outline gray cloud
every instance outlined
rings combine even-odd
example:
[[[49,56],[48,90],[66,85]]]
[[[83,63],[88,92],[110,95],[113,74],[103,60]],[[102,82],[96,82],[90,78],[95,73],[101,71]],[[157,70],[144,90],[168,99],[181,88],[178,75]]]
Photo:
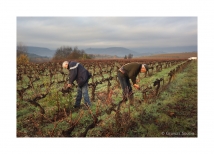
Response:
[[[125,17],[17,17],[17,42],[21,42],[26,45],[47,47],[53,49],[57,48],[64,45],[74,46],[78,46],[78,48],[99,47],[110,47],[117,46],[130,48],[157,47],[189,46],[197,46],[197,17]]]

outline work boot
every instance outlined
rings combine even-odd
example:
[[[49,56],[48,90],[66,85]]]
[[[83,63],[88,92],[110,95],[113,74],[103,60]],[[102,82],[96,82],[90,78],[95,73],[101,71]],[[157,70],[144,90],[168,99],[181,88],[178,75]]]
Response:
[[[72,107],[72,111],[76,112],[77,111],[80,109],[80,106],[73,105],[75,106]]]
[[[80,108],[80,106],[74,105],[73,108],[78,109]]]

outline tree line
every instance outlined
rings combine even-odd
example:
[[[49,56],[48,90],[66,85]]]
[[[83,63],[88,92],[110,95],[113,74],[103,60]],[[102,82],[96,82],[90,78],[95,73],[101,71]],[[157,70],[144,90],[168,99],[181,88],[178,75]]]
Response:
[[[69,47],[61,46],[63,47],[58,48],[55,53],[53,58],[52,59],[53,61],[58,60],[77,59],[92,59],[93,57],[92,55],[86,54],[84,50],[79,50],[78,47],[73,47],[75,48]]]
[[[80,59],[82,60],[86,59],[90,59],[94,58],[94,55],[90,54],[86,54],[84,50],[79,50],[78,47],[74,47],[74,48],[67,46],[63,46],[59,48],[58,47],[52,59],[49,60],[54,61],[65,60]],[[17,64],[26,64],[30,62],[28,61],[36,61],[32,59],[31,59],[28,55],[27,47],[21,43],[20,42],[17,46]]]
[[[129,59],[133,58],[133,54],[129,54],[127,55],[129,56],[125,55],[124,59]]]
[[[84,53],[86,52],[83,50],[78,49],[78,47],[75,47],[73,48],[69,46],[62,46],[58,48],[57,49],[52,59],[49,60],[54,61],[71,60],[77,60],[92,59],[96,58],[96,55]],[[25,64],[30,62],[28,61],[33,61],[33,59],[32,59],[28,56],[27,47],[25,46],[21,43],[19,43],[17,47],[17,64]],[[133,58],[133,55],[131,54],[127,54],[129,55],[125,55],[124,59],[129,59]],[[41,59],[40,62],[44,60],[45,59]]]

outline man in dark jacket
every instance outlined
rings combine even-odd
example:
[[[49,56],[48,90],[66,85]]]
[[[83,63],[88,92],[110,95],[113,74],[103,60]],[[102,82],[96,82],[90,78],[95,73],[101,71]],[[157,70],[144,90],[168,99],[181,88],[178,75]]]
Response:
[[[130,78],[132,82],[134,87],[137,89],[140,89],[139,85],[137,84],[136,79],[137,76],[140,72],[143,73],[147,72],[149,67],[145,64],[141,64],[134,62],[123,65],[120,69],[119,68],[117,75],[120,82],[121,86],[123,90],[123,100],[127,101],[127,97],[131,98],[130,99],[130,103],[133,104],[133,96],[131,84],[129,80]]]
[[[68,69],[69,71],[69,85],[68,83],[67,87],[71,87],[75,79],[78,85],[77,90],[77,94],[76,101],[74,107],[75,108],[79,108],[81,102],[82,96],[82,94],[84,98],[84,102],[86,106],[90,107],[91,105],[91,104],[88,93],[88,80],[90,79],[91,75],[80,63],[72,61],[68,62],[69,61],[64,61],[62,65],[62,67]]]

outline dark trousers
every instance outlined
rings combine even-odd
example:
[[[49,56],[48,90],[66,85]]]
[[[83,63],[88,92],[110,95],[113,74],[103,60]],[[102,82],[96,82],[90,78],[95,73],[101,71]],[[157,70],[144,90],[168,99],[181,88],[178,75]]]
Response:
[[[78,106],[79,108],[81,101],[83,95],[85,105],[91,106],[91,104],[88,93],[88,83],[87,82],[80,88],[78,85],[77,90],[77,94],[76,99],[75,106]]]
[[[132,93],[132,89],[131,84],[129,80],[128,76],[126,76],[119,71],[118,71],[117,75],[120,82],[121,86],[123,90],[123,96],[127,97],[128,96]]]

